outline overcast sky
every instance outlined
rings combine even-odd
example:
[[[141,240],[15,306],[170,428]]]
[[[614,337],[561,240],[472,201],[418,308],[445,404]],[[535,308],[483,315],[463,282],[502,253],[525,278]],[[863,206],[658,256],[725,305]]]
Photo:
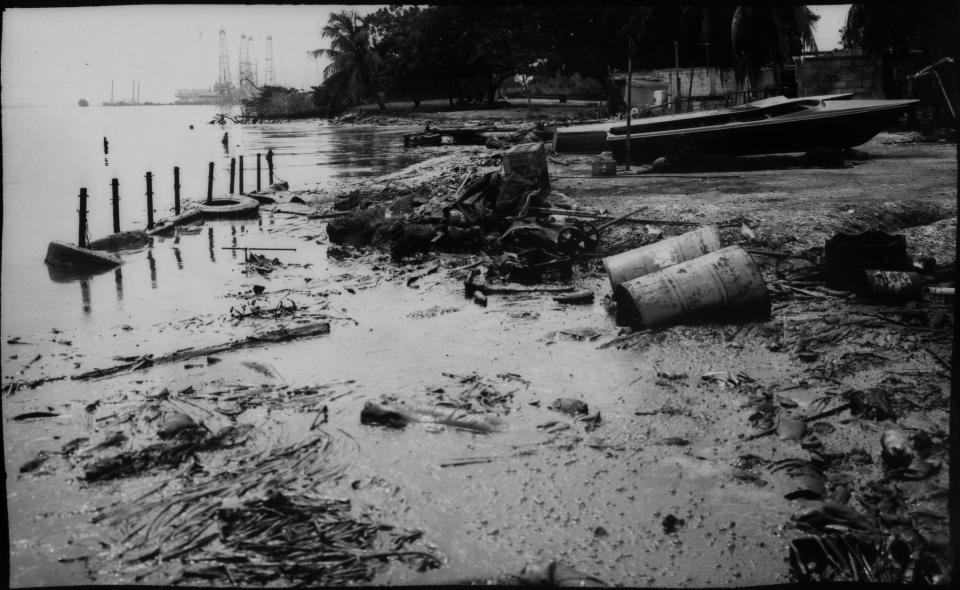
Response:
[[[350,7],[363,14],[378,9],[377,5],[145,5],[62,8],[17,8],[4,10],[0,70],[3,105],[74,105],[82,97],[96,105],[110,98],[111,79],[115,81],[115,99],[130,99],[133,81],[140,82],[140,101],[172,102],[178,88],[210,88],[218,77],[218,35],[221,28],[226,30],[233,83],[237,83],[238,57],[241,34],[254,37],[253,50],[262,83],[265,74],[266,36],[272,36],[276,82],[281,85],[307,89],[321,82],[321,65],[306,52],[327,45],[319,34],[330,13]],[[839,30],[849,5],[811,7],[822,16],[817,28],[818,42],[821,51],[839,46]]]

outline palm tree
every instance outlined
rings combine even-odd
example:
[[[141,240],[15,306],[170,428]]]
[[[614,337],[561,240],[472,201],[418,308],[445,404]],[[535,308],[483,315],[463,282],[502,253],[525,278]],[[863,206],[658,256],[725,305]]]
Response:
[[[814,36],[815,24],[819,17],[805,6],[737,6],[730,20],[731,43],[735,59],[735,74],[738,85],[743,85],[744,79],[748,79],[754,87],[758,84],[763,66],[772,65],[778,87],[780,83],[780,64],[792,63],[792,57],[803,50],[816,51]]]
[[[323,69],[323,85],[329,89],[333,104],[345,99],[351,104],[358,104],[362,98],[371,96],[375,99],[380,110],[386,110],[386,106],[379,91],[378,76],[382,60],[371,44],[370,29],[355,11],[344,11],[330,14],[327,25],[322,28],[322,37],[330,40],[330,47],[313,50],[309,53],[316,59],[326,57],[332,61]]]

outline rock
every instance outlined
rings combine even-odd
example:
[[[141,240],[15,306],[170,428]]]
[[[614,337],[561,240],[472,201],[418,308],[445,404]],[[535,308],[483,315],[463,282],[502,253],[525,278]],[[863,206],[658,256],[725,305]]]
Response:
[[[663,529],[665,533],[670,534],[676,532],[677,528],[683,526],[685,523],[684,519],[678,518],[672,514],[668,514],[663,520],[662,523]]]
[[[170,412],[165,415],[158,434],[162,438],[171,438],[183,432],[193,430],[199,428],[198,424],[189,416],[180,412]]]
[[[589,414],[588,405],[583,401],[571,398],[558,398],[550,404],[549,409],[573,416],[580,414],[584,415]]]
[[[881,437],[881,456],[885,464],[891,468],[904,467],[910,464],[912,460],[912,455],[908,449],[903,436],[899,431],[890,429],[884,432]]]
[[[50,456],[50,453],[46,451],[39,451],[34,458],[24,463],[19,469],[20,473],[27,473],[32,472],[39,468]]]
[[[800,420],[790,419],[782,419],[777,428],[777,435],[780,440],[798,441],[805,436],[807,429],[806,423]]]
[[[652,169],[656,171],[662,171],[671,169],[670,163],[666,157],[661,156],[655,159],[652,164]]]

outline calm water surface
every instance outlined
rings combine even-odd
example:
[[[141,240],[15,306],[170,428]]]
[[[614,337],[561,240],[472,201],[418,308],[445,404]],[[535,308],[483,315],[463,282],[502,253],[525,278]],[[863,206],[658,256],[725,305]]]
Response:
[[[206,197],[208,162],[214,162],[214,196],[228,193],[230,157],[245,156],[245,191],[256,189],[256,153],[273,149],[276,178],[289,181],[291,189],[311,189],[335,177],[376,175],[414,163],[424,156],[403,150],[400,136],[410,128],[337,127],[318,120],[246,126],[208,124],[221,109],[215,106],[143,106],[139,107],[47,107],[3,109],[3,173],[2,314],[3,336],[24,335],[79,324],[89,329],[108,329],[134,318],[149,320],[187,302],[200,313],[216,302],[196,295],[210,292],[223,282],[224,273],[235,272],[238,265],[221,262],[232,255],[222,247],[265,245],[263,222],[209,222],[201,235],[154,241],[153,248],[123,254],[124,264],[120,269],[81,281],[65,279],[49,272],[43,261],[50,240],[77,242],[79,189],[87,187],[89,236],[94,240],[112,232],[111,179],[119,181],[121,230],[142,229],[147,224],[145,172],[153,172],[155,221],[173,214],[173,167],[180,166],[181,199],[202,199]],[[300,243],[300,249],[285,261],[316,257]],[[262,185],[267,186],[266,161],[262,162]],[[108,140],[108,153],[104,153],[103,138]]]

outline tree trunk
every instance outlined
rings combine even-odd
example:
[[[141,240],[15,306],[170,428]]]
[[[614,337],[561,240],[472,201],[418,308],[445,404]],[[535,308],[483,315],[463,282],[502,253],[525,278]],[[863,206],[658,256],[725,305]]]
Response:
[[[607,98],[608,113],[612,114],[617,112],[624,108],[625,104],[620,92],[619,86],[612,81],[607,75],[596,77],[600,84]]]
[[[374,90],[374,94],[379,110],[382,112],[386,110],[386,105],[383,99],[381,92]]]

